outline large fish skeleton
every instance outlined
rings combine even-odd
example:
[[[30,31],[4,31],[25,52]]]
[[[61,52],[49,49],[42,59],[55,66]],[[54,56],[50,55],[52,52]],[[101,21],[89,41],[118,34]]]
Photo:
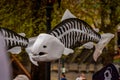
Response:
[[[90,46],[93,46],[95,42],[96,43],[95,46],[96,48],[93,57],[95,61],[96,61],[98,57],[99,57],[102,52],[103,49],[109,42],[114,36],[113,34],[109,33],[100,35],[100,34],[95,31],[85,22],[77,18],[73,15],[68,12],[62,19],[62,22],[57,25],[54,29],[47,34],[41,34],[36,38],[25,38],[22,34],[22,36],[8,29],[4,28],[0,28],[0,31],[3,37],[6,44],[6,45],[8,52],[16,53],[20,53],[21,51],[21,47],[25,47],[28,54],[32,63],[36,65],[37,65],[37,61],[49,61],[59,59],[63,53],[64,54],[67,55],[74,52],[73,48],[83,45],[83,47],[89,48],[93,48]]]
[[[108,33],[101,35],[91,28],[92,27],[85,22],[84,21],[74,17],[74,15],[71,16],[73,17],[69,17],[69,15],[67,18],[63,19],[63,21],[58,24],[55,28],[46,34],[44,33],[39,35],[36,40],[34,44],[31,47],[27,48],[27,52],[29,53],[30,59],[35,65],[37,65],[36,61],[49,61],[53,60],[58,59],[60,58],[62,54],[69,55],[67,54],[72,53],[74,52],[73,48],[80,46],[84,44],[84,47],[88,47],[95,44],[95,49],[96,47],[93,57],[95,61],[96,61],[98,57],[99,57],[102,52],[103,49],[114,36],[113,34],[109,33]],[[85,44],[86,43],[88,44]]]

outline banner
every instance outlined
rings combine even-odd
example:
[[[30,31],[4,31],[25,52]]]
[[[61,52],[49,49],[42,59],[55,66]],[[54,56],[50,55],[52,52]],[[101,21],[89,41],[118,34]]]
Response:
[[[100,70],[94,74],[93,75],[92,80],[119,80],[119,74],[117,69],[114,64],[110,64],[104,67]]]

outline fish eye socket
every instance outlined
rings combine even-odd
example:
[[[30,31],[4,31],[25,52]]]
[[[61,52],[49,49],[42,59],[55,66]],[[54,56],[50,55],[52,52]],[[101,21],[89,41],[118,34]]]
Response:
[[[43,45],[43,48],[47,48],[47,46],[45,45]]]

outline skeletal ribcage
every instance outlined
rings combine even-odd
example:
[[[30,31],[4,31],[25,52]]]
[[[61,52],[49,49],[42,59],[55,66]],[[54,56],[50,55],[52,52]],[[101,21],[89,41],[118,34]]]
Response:
[[[99,34],[92,29],[87,23],[79,19],[75,18],[69,18],[71,19],[67,19],[56,26],[49,34],[50,34],[58,38],[65,46],[69,48],[72,47],[76,46],[76,44],[83,44],[90,41],[94,42],[98,42],[99,41],[101,37],[100,34]]]
[[[4,37],[7,49],[9,49],[16,46],[26,47],[28,44],[28,39],[22,36],[21,36],[14,32],[8,29],[4,28],[0,28],[0,30],[2,34]]]

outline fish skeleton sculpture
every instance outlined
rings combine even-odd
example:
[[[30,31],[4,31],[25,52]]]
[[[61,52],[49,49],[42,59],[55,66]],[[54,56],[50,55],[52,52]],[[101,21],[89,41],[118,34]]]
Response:
[[[46,34],[44,33],[39,35],[37,38],[35,42],[31,47],[27,48],[27,53],[28,51],[31,61],[36,65],[37,65],[37,61],[49,61],[53,60],[58,59],[60,58],[62,54],[69,55],[67,54],[72,53],[74,52],[73,48],[80,46],[86,43],[92,43],[90,44],[94,45],[94,43],[98,44],[94,46],[96,47],[93,57],[95,61],[96,61],[99,56],[102,52],[103,49],[114,36],[113,34],[109,33],[107,33],[103,35],[101,35],[92,29],[90,25],[89,25],[85,22],[84,21],[77,18],[74,18],[74,15],[71,19],[68,15],[68,18],[63,19],[63,21],[59,23],[56,27]],[[87,45],[84,46],[88,46],[88,44]]]

